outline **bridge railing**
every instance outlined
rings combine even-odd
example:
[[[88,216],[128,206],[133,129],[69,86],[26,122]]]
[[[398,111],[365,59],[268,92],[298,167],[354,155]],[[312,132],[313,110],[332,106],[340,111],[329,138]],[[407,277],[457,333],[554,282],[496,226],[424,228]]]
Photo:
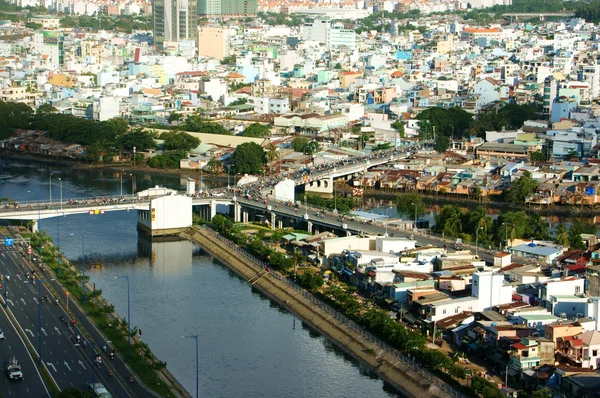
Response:
[[[278,272],[269,269],[271,275],[296,291],[331,316],[350,328],[355,332],[368,341],[372,342],[385,352],[391,355],[400,362],[409,367],[413,373],[417,374],[421,378],[436,386],[450,395],[457,398],[464,396],[446,383],[422,367],[422,365],[411,358],[406,356],[359,325],[327,304],[286,278]],[[251,261],[258,266],[264,269],[269,265],[252,255],[233,242],[206,226],[203,226],[205,230],[237,252],[241,256]]]

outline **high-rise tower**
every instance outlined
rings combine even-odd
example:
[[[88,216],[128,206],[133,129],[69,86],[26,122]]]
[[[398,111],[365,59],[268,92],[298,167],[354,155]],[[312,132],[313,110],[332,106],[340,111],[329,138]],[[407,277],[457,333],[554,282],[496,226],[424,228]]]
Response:
[[[160,49],[164,49],[164,42],[197,41],[197,0],[153,0],[154,39],[155,45]]]

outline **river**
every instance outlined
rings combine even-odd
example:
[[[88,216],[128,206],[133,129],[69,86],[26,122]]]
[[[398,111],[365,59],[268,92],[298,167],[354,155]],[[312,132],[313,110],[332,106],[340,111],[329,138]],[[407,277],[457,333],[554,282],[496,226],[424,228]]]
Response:
[[[103,295],[123,318],[127,318],[127,284],[120,276],[128,275],[131,283],[131,324],[142,329],[142,338],[188,391],[195,393],[195,344],[193,340],[180,338],[185,335],[199,335],[199,388],[201,396],[210,397],[394,397],[398,395],[388,390],[381,381],[319,334],[302,325],[295,317],[252,289],[249,285],[190,242],[153,242],[138,237],[135,213],[122,211],[96,215],[74,215],[59,218],[60,247],[68,259],[78,265],[81,261],[83,232],[86,272],[97,289],[102,289]],[[52,178],[52,195],[55,201],[62,195],[63,199],[112,195],[131,194],[132,180],[129,174],[105,170],[79,170],[31,161],[2,159],[0,196],[23,202],[49,199]],[[186,179],[178,176],[134,173],[135,188],[139,190],[158,185],[184,190]],[[40,228],[57,242],[57,219],[41,220]],[[90,267],[94,263],[102,264],[100,268]]]

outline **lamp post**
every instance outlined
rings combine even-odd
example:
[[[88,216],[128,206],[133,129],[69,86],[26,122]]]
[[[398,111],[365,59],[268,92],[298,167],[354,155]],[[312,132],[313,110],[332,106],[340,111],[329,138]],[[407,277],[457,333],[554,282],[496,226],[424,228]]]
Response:
[[[57,275],[60,279],[60,238],[59,217],[60,219],[59,211],[60,210],[56,209],[57,216],[56,217],[57,238]]]
[[[417,212],[418,208],[417,204],[413,203],[410,204],[414,206],[415,206],[415,224],[414,226],[416,230],[417,224]]]
[[[84,303],[85,299],[84,287],[85,279],[85,274],[84,272],[85,268],[84,253],[85,255],[84,246],[84,235],[82,231],[80,234],[82,242],[82,290],[82,304]],[[69,235],[74,236],[74,233]]]
[[[388,235],[388,223],[386,220],[385,227],[385,235],[383,236],[387,237]],[[389,207],[386,211],[386,214],[387,218],[391,218],[391,216],[389,214],[392,208],[393,207]]]
[[[332,178],[333,191],[334,199],[334,208],[333,213],[336,214],[338,213],[337,206],[337,200],[335,188],[335,182],[333,176]]]
[[[184,339],[188,338],[190,339],[194,339],[196,344],[196,398],[200,397],[199,396],[199,373],[198,346],[198,340],[199,336],[197,335],[192,335],[188,336],[183,336],[180,338]]]
[[[38,230],[39,230],[41,219],[41,204],[40,191],[41,190],[37,189],[38,198],[37,203],[38,201],[38,225],[37,223]],[[32,193],[32,191],[27,191],[28,193]]]
[[[121,170],[120,175],[120,198],[124,197],[123,196],[123,182],[122,178],[124,170]]]
[[[132,200],[132,201],[135,206],[135,191],[134,182],[134,178],[133,174],[130,173],[131,180],[131,184]]]
[[[62,209],[63,204],[62,185],[62,180],[59,176],[60,190],[60,209],[62,213],[63,207]]]
[[[53,173],[50,173],[49,178],[49,190],[50,204],[52,204],[52,179]]]
[[[228,172],[227,173],[228,181],[227,188],[229,191],[230,187],[230,165],[227,165]]]
[[[476,234],[476,257],[478,257],[478,238],[479,230],[482,230],[483,228],[484,227],[479,227],[478,229],[477,227]]]
[[[128,327],[128,357],[131,358],[131,333],[130,312],[130,284],[129,277],[130,276],[127,275],[119,277],[115,277],[113,278],[117,279],[121,278],[126,280],[127,282],[127,311],[128,321],[127,319]]]

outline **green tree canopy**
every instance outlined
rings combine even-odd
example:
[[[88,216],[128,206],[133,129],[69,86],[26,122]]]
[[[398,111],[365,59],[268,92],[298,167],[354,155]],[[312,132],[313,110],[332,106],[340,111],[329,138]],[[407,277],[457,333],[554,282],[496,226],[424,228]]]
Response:
[[[320,146],[318,142],[313,140],[313,141],[308,142],[308,143],[304,148],[303,153],[307,155],[311,155],[315,153],[320,151]]]
[[[548,161],[546,156],[541,150],[537,150],[537,151],[530,153],[529,157],[530,161],[530,162],[535,163]]]
[[[308,138],[300,136],[297,136],[292,139],[291,143],[292,147],[295,152],[304,152],[304,149],[309,142]]]
[[[450,142],[448,137],[442,136],[438,136],[436,139],[435,143],[434,148],[438,153],[442,153],[448,150]]]
[[[417,115],[423,138],[426,139],[433,139],[434,130],[436,136],[442,136],[450,137],[453,135],[458,138],[464,136],[470,128],[473,119],[471,114],[458,107],[448,108],[432,107],[423,111]]]
[[[263,148],[259,145],[253,142],[248,142],[237,146],[237,147],[231,158],[234,173],[262,174],[264,170],[264,166],[267,161],[266,154]]]
[[[213,134],[232,135],[232,133],[219,124],[205,120],[199,115],[192,115],[181,125],[181,129],[187,131],[193,132],[197,132],[209,134]]]
[[[156,149],[157,145],[154,140],[155,134],[149,131],[140,128],[136,128],[124,134],[120,135],[117,139],[117,145],[124,149],[131,150],[135,146],[137,151],[145,151],[149,149]]]
[[[243,136],[248,137],[265,138],[270,136],[271,132],[269,127],[263,124],[259,123],[253,123],[246,127],[243,132]]]
[[[168,132],[164,132],[160,135],[160,139],[164,140],[164,146],[166,150],[172,150],[189,152],[191,150],[195,148],[200,144],[200,140],[196,137],[184,132],[174,131],[170,131]]]
[[[425,214],[426,210],[425,205],[422,199],[417,193],[412,192],[397,196],[396,201],[396,207],[398,212],[407,216],[411,219],[415,217],[415,205],[416,207],[416,213],[417,217]]]
[[[148,159],[147,163],[149,167],[155,168],[166,169],[179,169],[179,161],[187,157],[187,151],[174,151],[163,154],[154,156]]]
[[[403,122],[399,120],[397,120],[392,123],[391,122],[391,127],[399,134],[400,138],[404,138],[405,136],[405,126]]]
[[[516,204],[525,204],[525,197],[532,195],[535,191],[538,185],[537,181],[533,180],[531,173],[529,171],[525,171],[519,179],[512,181],[510,187],[507,191],[506,195],[506,199],[510,202]]]

